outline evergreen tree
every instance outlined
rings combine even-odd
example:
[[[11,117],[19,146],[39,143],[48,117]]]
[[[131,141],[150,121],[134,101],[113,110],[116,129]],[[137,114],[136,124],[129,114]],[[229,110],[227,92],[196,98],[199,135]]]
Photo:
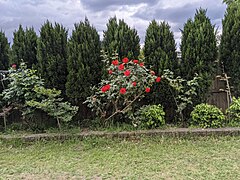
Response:
[[[140,53],[140,39],[138,35],[136,30],[129,27],[124,21],[125,20],[119,20],[117,23],[117,19],[115,16],[114,18],[110,18],[108,23],[107,25],[107,29],[104,33],[103,44],[103,48],[109,55],[111,58],[113,54],[117,53],[120,59],[126,57],[134,59],[137,59]]]
[[[0,70],[7,70],[9,67],[9,43],[7,38],[6,37],[4,32],[2,31],[0,31]]]
[[[25,59],[25,33],[23,28],[22,25],[19,25],[19,27],[17,31],[14,31],[13,35],[14,37],[13,36],[13,41],[11,57],[11,64],[15,64],[20,65],[21,61]]]
[[[61,90],[65,95],[65,87],[67,75],[67,30],[61,25],[57,23],[56,22],[54,26],[48,21],[44,23],[44,24],[41,28],[40,33],[40,37],[38,43],[37,55],[38,65],[38,69],[41,76],[45,81],[45,83],[48,88],[55,88]]]
[[[145,44],[144,48],[145,62],[146,66],[151,69],[155,71],[156,75],[161,75],[164,69],[169,69],[177,73],[177,61],[176,46],[174,38],[173,32],[171,32],[170,27],[167,22],[161,22],[159,25],[154,19],[149,25],[146,31]],[[163,105],[166,113],[167,119],[172,119],[171,115],[173,115],[174,109],[173,110],[174,105],[173,98],[165,81],[162,81],[160,84],[158,83],[154,85],[152,92],[148,95],[147,99],[150,103],[159,104]]]
[[[26,28],[26,30],[23,29],[22,25],[19,25],[19,29],[18,30],[14,32],[14,36],[13,41],[11,56],[11,63],[19,65],[22,60],[26,63],[29,68],[32,68],[32,66],[35,66],[37,62],[37,37],[36,33],[33,28]]]
[[[239,69],[240,63],[240,31],[239,33],[240,25],[240,3],[238,3],[234,1],[228,5],[223,21],[222,20],[223,29],[220,46],[220,59],[223,63],[225,72],[231,77],[230,81],[230,85],[234,86],[233,93],[236,97],[240,95],[240,83],[239,79],[240,73],[240,67]]]
[[[181,74],[185,79],[189,80],[193,77],[195,73],[199,74],[202,78],[202,81],[200,82],[200,86],[198,94],[198,101],[202,101],[205,99],[212,80],[212,76],[214,72],[214,62],[216,61],[217,57],[216,34],[214,27],[211,23],[210,19],[206,15],[206,10],[199,8],[201,9],[197,10],[193,22],[190,18],[184,26],[182,33],[181,51],[182,55],[181,70]]]
[[[68,45],[68,54],[69,54],[67,63],[68,67],[68,71],[69,73],[67,79],[66,88],[67,96],[76,102],[80,103],[86,100],[86,99],[91,93],[91,86],[95,85],[99,83],[101,79],[103,64],[100,57],[100,50],[101,46],[100,43],[100,39],[96,29],[89,23],[88,19],[85,19],[85,21],[78,24],[75,24],[75,28],[72,32],[72,36],[70,38]]]
[[[24,63],[25,61],[29,69],[30,68],[35,67],[37,63],[37,40],[38,38],[36,32],[35,32],[33,27],[29,28],[26,28],[25,35],[25,52]]]
[[[173,32],[170,31],[170,26],[165,22],[161,22],[163,23],[159,24],[154,20],[153,20],[148,27],[146,32],[145,43],[144,52],[145,58],[145,62],[147,66],[152,68],[157,74],[162,74],[163,70],[166,69],[175,70],[176,68],[177,61],[176,46],[174,38]]]

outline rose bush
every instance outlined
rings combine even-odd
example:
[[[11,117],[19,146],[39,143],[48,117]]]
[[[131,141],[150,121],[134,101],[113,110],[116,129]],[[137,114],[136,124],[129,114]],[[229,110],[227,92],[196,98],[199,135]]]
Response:
[[[160,77],[157,77],[153,71],[146,68],[143,63],[138,60],[130,60],[124,57],[121,63],[118,59],[112,61],[111,65],[107,68],[108,74],[107,78],[101,81],[101,82],[97,87],[93,87],[94,93],[92,96],[88,97],[86,101],[85,101],[92,110],[96,111],[97,115],[103,119],[108,120],[117,114],[122,113],[124,114],[132,109],[132,106],[135,101],[143,98],[145,93],[149,93],[151,91],[151,87],[153,83],[159,83],[161,79]]]

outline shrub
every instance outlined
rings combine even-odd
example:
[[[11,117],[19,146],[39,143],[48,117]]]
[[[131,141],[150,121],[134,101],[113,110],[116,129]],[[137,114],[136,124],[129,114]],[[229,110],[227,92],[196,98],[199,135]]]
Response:
[[[93,88],[95,92],[92,96],[88,97],[85,103],[88,103],[88,107],[92,108],[100,117],[106,121],[110,120],[113,117],[120,114],[124,114],[130,111],[132,111],[132,107],[134,103],[144,97],[146,93],[151,92],[151,87],[154,82],[159,83],[161,80],[161,78],[154,75],[155,73],[145,67],[143,62],[139,62],[138,60],[129,60],[128,58],[124,58],[121,63],[118,59],[114,60],[108,69],[108,75],[106,79],[102,80],[98,87]]]
[[[135,114],[135,116],[133,120],[135,124],[136,125],[140,125],[141,127],[150,128],[154,128],[159,127],[165,124],[165,113],[162,106],[160,104],[158,105],[152,105],[142,106]]]
[[[8,78],[9,82],[8,86],[0,95],[1,99],[1,103],[4,108],[8,108],[17,109],[22,113],[23,119],[27,119],[31,117],[38,109],[46,113],[50,116],[56,119],[60,129],[60,121],[67,122],[72,120],[73,116],[77,113],[78,107],[72,105],[68,102],[63,101],[63,98],[60,97],[61,92],[60,90],[52,89],[48,89],[44,87],[44,82],[41,78],[36,75],[36,70],[28,69],[25,63],[20,63],[20,69],[17,70],[13,68],[9,71],[9,75]]]
[[[223,113],[222,113],[220,109],[213,105],[206,104],[202,103],[202,104],[197,105],[191,113],[191,125],[196,125],[203,128],[217,128],[222,126],[225,119],[225,117]]]
[[[233,98],[232,104],[230,106],[227,110],[228,118],[229,116],[228,122],[230,126],[240,126],[240,98],[236,99],[237,98]]]

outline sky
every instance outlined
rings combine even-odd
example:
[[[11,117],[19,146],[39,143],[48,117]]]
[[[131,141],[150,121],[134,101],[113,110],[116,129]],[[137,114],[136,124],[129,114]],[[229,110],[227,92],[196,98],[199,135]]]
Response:
[[[55,22],[63,24],[68,30],[70,35],[75,23],[82,21],[87,17],[92,25],[96,28],[101,38],[103,37],[103,31],[106,30],[106,25],[109,18],[115,16],[119,19],[123,19],[129,26],[136,29],[141,40],[141,44],[144,44],[145,33],[150,21],[154,19],[159,22],[166,20],[172,28],[176,42],[178,48],[181,40],[181,34],[180,29],[182,29],[188,18],[193,18],[196,10],[201,7],[207,10],[207,15],[215,25],[219,33],[221,33],[222,27],[221,23],[226,9],[226,5],[222,3],[222,0],[0,0],[0,30],[4,31],[10,42],[12,42],[13,33],[21,23],[25,27],[31,27],[33,26],[38,34],[41,27],[47,19],[54,23]]]

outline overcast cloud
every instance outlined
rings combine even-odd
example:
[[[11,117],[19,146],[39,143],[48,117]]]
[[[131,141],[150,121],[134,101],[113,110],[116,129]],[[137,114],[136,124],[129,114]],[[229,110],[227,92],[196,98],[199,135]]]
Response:
[[[47,19],[54,22],[62,23],[69,31],[71,33],[74,23],[84,20],[85,16],[89,18],[90,23],[94,25],[102,38],[103,30],[106,30],[106,24],[109,18],[116,15],[118,19],[123,19],[132,27],[136,28],[141,39],[141,43],[143,43],[146,29],[152,19],[155,19],[160,22],[164,20],[169,23],[174,34],[177,43],[179,46],[181,34],[179,29],[182,29],[184,24],[188,18],[193,18],[196,10],[201,7],[208,10],[207,14],[218,29],[221,33],[221,21],[224,16],[226,5],[222,4],[222,0],[0,0],[0,28],[4,31],[10,42],[12,42],[13,32],[18,28],[19,24],[30,27],[33,26],[38,34],[41,26]]]

